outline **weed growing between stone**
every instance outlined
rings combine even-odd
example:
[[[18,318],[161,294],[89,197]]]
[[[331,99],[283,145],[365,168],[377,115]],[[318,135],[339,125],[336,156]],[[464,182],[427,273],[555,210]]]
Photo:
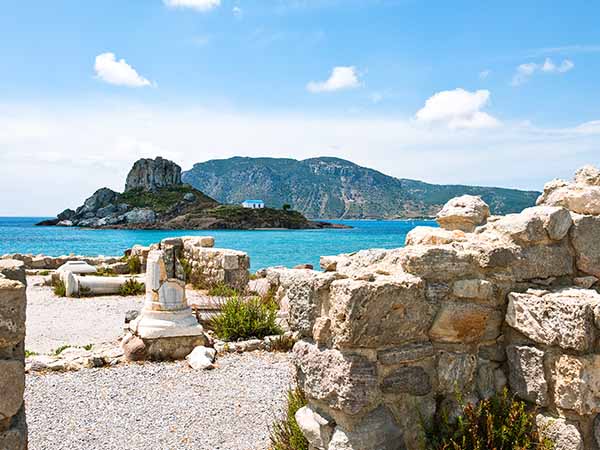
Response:
[[[283,330],[276,324],[277,310],[277,305],[272,302],[265,302],[259,298],[243,299],[238,296],[233,296],[225,301],[222,308],[221,313],[217,315],[210,321],[209,326],[217,335],[221,339],[225,341],[233,341],[254,338],[262,339],[267,336],[281,334]]]
[[[66,295],[66,287],[63,281],[59,279],[53,281],[53,291],[55,295],[61,297],[65,297]]]
[[[142,267],[141,261],[139,257],[136,255],[131,255],[127,260],[128,267],[130,275],[131,274],[137,274],[141,273]]]
[[[209,296],[224,297],[235,297],[240,295],[240,292],[236,289],[231,287],[224,283],[221,282],[214,285],[209,289],[208,294]]]
[[[127,280],[124,284],[120,286],[119,291],[119,295],[124,296],[131,296],[140,295],[145,292],[145,285],[142,283],[132,278]]]
[[[72,347],[73,346],[66,344],[68,345],[63,345],[57,348],[53,351],[53,354],[57,356],[59,355],[65,350]]]
[[[430,424],[424,424],[424,450],[481,450],[485,449],[504,450],[550,450],[554,447],[552,442],[541,437],[536,427],[535,420],[536,411],[528,409],[525,403],[514,398],[504,389],[502,393],[474,405],[470,403],[462,406],[463,410],[462,414],[454,421],[450,420],[447,411],[441,411]],[[458,402],[462,404],[460,397]]]
[[[308,403],[303,392],[298,388],[288,391],[287,398],[287,403],[285,416],[275,422],[272,427],[270,437],[271,446],[269,450],[308,450],[309,446],[307,441],[299,427],[295,417],[296,412]]]

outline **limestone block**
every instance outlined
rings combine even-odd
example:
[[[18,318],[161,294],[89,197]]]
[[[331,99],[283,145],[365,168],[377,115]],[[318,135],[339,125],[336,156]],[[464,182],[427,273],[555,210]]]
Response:
[[[384,407],[380,407],[362,419],[360,423],[351,430],[344,429],[338,425],[335,429],[329,445],[328,450],[398,450],[402,445],[403,436],[401,431],[390,412]]]
[[[353,416],[371,410],[380,400],[376,365],[363,356],[352,353],[343,353],[337,350],[329,349],[320,349],[315,345],[300,340],[294,347],[293,351],[299,385],[310,399],[321,401],[332,409]]]
[[[555,189],[543,200],[544,204],[552,206],[562,206],[573,212],[580,214],[595,215],[600,215],[600,186],[580,185],[571,184],[566,186]]]
[[[492,283],[486,280],[476,279],[467,279],[465,280],[459,280],[454,283],[453,288],[453,295],[460,298],[488,300],[492,298],[494,294],[494,287]]]
[[[577,425],[562,418],[557,418],[541,414],[536,415],[536,424],[542,437],[550,440],[553,444],[553,450],[584,450],[584,444],[583,439]]]
[[[0,259],[0,275],[2,275],[6,278],[12,280],[18,281],[24,284],[27,284],[26,281],[25,264],[21,261],[9,259]]]
[[[584,273],[600,278],[600,216],[589,216],[573,215],[574,225],[571,230],[570,235],[572,244],[575,251],[577,268]]]
[[[430,246],[418,245],[420,246],[410,246],[403,249],[399,256],[399,261],[403,269],[407,272],[421,277],[428,280],[450,280],[471,275],[476,277],[479,273],[480,269],[474,251],[458,249],[450,245]]]
[[[27,427],[24,406],[17,415],[11,422],[11,427],[4,431],[0,431],[0,450],[27,450],[28,446]]]
[[[556,405],[560,408],[574,411],[581,415],[596,414],[600,412],[600,355],[579,356],[567,355],[561,355],[555,359],[553,372],[554,382],[554,394]]]
[[[519,281],[535,279],[542,279],[573,274],[574,270],[573,257],[568,242],[564,241],[553,245],[541,244],[523,248],[519,257],[511,266],[512,272],[515,279]]]
[[[314,324],[321,311],[321,307],[323,303],[328,303],[330,286],[333,281],[339,278],[338,273],[323,273],[310,270],[300,270],[286,269],[280,272],[279,281],[285,293],[282,303],[287,303],[289,308],[288,318],[288,322],[292,330],[300,332],[304,336],[312,336]]]
[[[585,277],[577,277],[573,279],[574,284],[579,287],[586,289],[588,289],[595,285],[599,280],[596,277],[592,276],[587,276]]]
[[[545,377],[544,368],[544,352],[533,347],[511,345],[506,348],[509,368],[509,381],[511,389],[518,397],[536,404],[540,406],[548,406],[548,385]]]
[[[0,422],[17,414],[23,403],[23,398],[25,386],[25,378],[24,365],[22,361],[10,360],[0,360],[0,391],[3,395],[0,395]]]
[[[423,342],[419,343],[410,343],[398,347],[381,350],[377,353],[379,363],[386,366],[393,365],[411,363],[415,362],[434,356],[434,352],[432,344],[429,342]]]
[[[574,179],[574,181],[578,184],[594,186],[600,186],[600,169],[591,165],[587,165],[577,170]]]
[[[442,228],[449,230],[458,230],[466,232],[472,232],[479,225],[485,222],[490,215],[489,207],[480,197],[469,195],[464,195],[452,199],[448,201],[437,215],[436,219]]]
[[[492,340],[499,336],[503,318],[501,313],[494,309],[472,304],[446,303],[439,311],[429,332],[429,336],[432,341],[436,341],[450,343],[463,343],[468,344],[476,342]]]
[[[333,433],[334,424],[309,406],[304,406],[297,411],[295,415],[296,421],[302,432],[312,448],[320,450],[325,450],[327,449]]]
[[[529,291],[525,293],[509,293],[509,303],[506,316],[506,323],[534,341],[546,345],[557,345],[564,349],[587,351],[592,349],[597,334],[594,325],[595,314],[594,309],[600,305],[600,294],[593,290],[570,288],[551,293]]]
[[[449,244],[455,241],[465,241],[465,232],[458,230],[447,230],[442,228],[419,226],[411,230],[406,236],[405,245],[432,245]]]
[[[20,342],[24,339],[25,335],[26,294],[26,286],[21,282],[0,277],[0,347],[6,347],[14,345]]]
[[[333,344],[337,347],[378,347],[384,345],[400,344],[413,340],[425,340],[435,312],[433,308],[425,299],[423,280],[405,273],[403,276],[382,277],[373,282],[347,279],[334,281],[331,285],[330,305],[331,331]]]
[[[224,269],[227,270],[235,270],[239,268],[239,260],[238,255],[232,254],[224,254],[222,257],[222,264]]]
[[[448,395],[458,392],[465,393],[474,391],[475,386],[475,378],[477,366],[477,357],[471,354],[440,351],[437,357],[438,392]]]
[[[403,366],[393,370],[382,380],[381,389],[384,394],[409,394],[413,396],[423,396],[430,393],[432,389],[432,384],[428,373],[423,367],[417,366]]]

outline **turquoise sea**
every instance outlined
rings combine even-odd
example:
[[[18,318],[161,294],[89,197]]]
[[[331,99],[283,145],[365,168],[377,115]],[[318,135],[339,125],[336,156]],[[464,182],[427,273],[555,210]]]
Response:
[[[252,270],[277,265],[292,267],[298,264],[309,263],[318,268],[320,255],[333,255],[371,248],[394,248],[403,246],[406,235],[413,228],[420,225],[435,226],[435,222],[419,220],[379,221],[334,221],[354,227],[350,229],[312,230],[235,231],[225,230],[160,231],[150,230],[100,230],[54,227],[35,227],[34,224],[46,218],[30,218],[0,217],[0,254],[13,253],[27,253],[57,256],[72,253],[91,256],[104,255],[122,255],[124,250],[136,244],[146,245],[157,242],[166,237],[189,235],[209,235],[215,238],[215,246],[246,251],[250,256]]]

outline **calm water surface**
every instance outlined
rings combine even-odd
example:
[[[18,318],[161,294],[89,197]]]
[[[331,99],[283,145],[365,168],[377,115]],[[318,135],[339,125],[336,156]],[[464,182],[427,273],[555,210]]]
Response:
[[[56,256],[72,253],[91,256],[104,255],[121,255],[124,250],[136,244],[147,245],[157,242],[166,237],[190,235],[209,235],[215,238],[215,246],[245,251],[250,255],[252,270],[264,267],[280,265],[290,267],[303,263],[312,263],[317,269],[320,255],[332,255],[370,248],[394,248],[403,246],[406,234],[418,225],[435,226],[435,222],[419,220],[385,221],[334,221],[354,227],[352,229],[332,230],[280,230],[266,231],[192,230],[165,231],[145,230],[97,230],[74,228],[50,227],[35,227],[34,224],[45,218],[0,218],[0,254],[11,253],[29,253]]]

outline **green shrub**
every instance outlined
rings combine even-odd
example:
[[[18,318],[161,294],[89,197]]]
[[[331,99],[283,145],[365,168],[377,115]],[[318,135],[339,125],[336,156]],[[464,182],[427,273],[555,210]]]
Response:
[[[127,260],[128,267],[130,275],[131,274],[137,274],[141,273],[142,267],[141,261],[138,255],[131,255]]]
[[[441,411],[429,425],[424,424],[424,450],[482,450],[486,449],[503,450],[551,450],[553,446],[552,442],[541,437],[535,425],[535,411],[529,409],[525,403],[513,398],[505,388],[502,393],[481,401],[476,405],[471,404],[463,405],[459,397],[459,402],[462,406],[464,412],[454,421],[450,421],[446,411]]]
[[[99,267],[94,275],[99,276],[108,277],[112,277],[117,276],[111,268],[107,267]]]
[[[46,276],[49,275],[50,272],[47,270],[43,270],[39,272],[38,271],[38,275],[42,276]]]
[[[25,357],[28,358],[33,356],[37,356],[38,354],[37,352],[33,351],[25,350]]]
[[[190,282],[192,275],[193,268],[191,264],[188,260],[184,258],[180,258],[179,261],[183,269],[184,274],[186,282]]]
[[[222,282],[219,282],[209,288],[208,294],[209,296],[226,297],[232,297],[239,296],[240,292],[237,289],[233,288]]]
[[[63,281],[59,279],[53,281],[53,291],[55,295],[61,297],[65,297],[66,295],[66,287]]]
[[[72,347],[71,345],[63,345],[61,346],[60,346],[53,351],[54,355],[58,356],[59,355],[65,350]]]
[[[242,339],[255,338],[261,339],[269,335],[281,334],[282,330],[276,323],[277,307],[274,303],[265,303],[259,298],[253,298],[245,300],[237,296],[233,296],[224,302],[221,313],[215,316],[209,323],[209,327],[214,330],[219,338],[226,341],[233,341]]]
[[[202,271],[196,268],[192,269],[193,268],[186,269],[186,266],[184,266],[184,273],[187,269],[189,272],[189,277],[186,273],[186,281],[193,285],[194,288],[201,290],[210,289],[212,286],[206,278]]]
[[[278,420],[273,424],[270,435],[270,441],[271,443],[270,450],[308,450],[309,447],[308,442],[301,431],[295,419],[295,413],[301,408],[307,404],[305,396],[301,390],[297,388],[288,391],[287,398],[287,405],[284,417]]]
[[[145,292],[145,285],[133,278],[129,278],[125,283],[120,286],[119,291],[119,295],[124,296],[131,296],[140,295]]]

